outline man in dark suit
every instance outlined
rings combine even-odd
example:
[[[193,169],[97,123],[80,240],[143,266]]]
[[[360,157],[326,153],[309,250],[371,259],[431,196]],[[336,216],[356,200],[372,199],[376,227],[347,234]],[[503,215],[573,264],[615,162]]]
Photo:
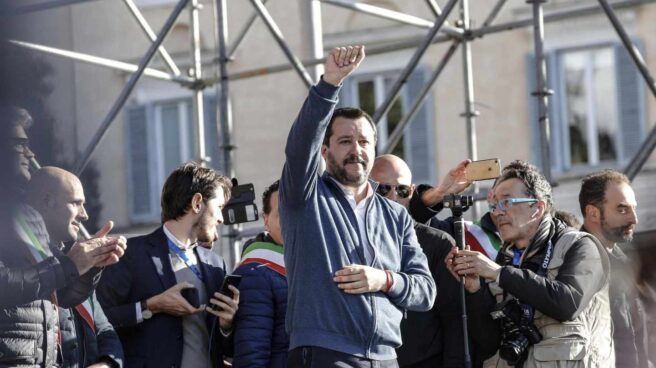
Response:
[[[398,363],[401,368],[423,368],[462,367],[464,363],[463,332],[460,316],[460,304],[456,302],[459,290],[458,283],[449,273],[443,261],[456,242],[447,232],[415,222],[414,228],[420,245],[428,260],[429,268],[437,286],[439,295],[432,309],[425,312],[407,312],[407,317],[401,322],[402,346],[397,349]],[[377,193],[408,208],[415,188],[412,182],[412,172],[406,163],[400,158],[389,153],[376,158],[369,178],[378,182]]]
[[[129,239],[130,249],[121,262],[105,271],[98,290],[98,297],[110,321],[116,328],[124,348],[126,367],[222,367],[223,356],[231,355],[231,337],[232,321],[239,303],[239,291],[231,286],[234,296],[230,298],[218,292],[226,272],[224,261],[209,249],[197,246],[198,243],[213,243],[218,237],[215,227],[223,222],[221,211],[230,196],[230,181],[213,170],[190,163],[174,169],[165,182],[161,200],[163,225],[150,234]],[[194,298],[201,306],[194,307]]]

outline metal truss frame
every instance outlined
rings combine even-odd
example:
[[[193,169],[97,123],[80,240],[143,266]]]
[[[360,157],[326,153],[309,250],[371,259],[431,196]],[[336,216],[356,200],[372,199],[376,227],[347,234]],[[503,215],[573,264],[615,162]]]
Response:
[[[525,0],[533,8],[532,17],[494,25],[495,21],[507,0],[497,0],[480,28],[472,28],[469,19],[469,0],[448,0],[442,10],[435,0],[426,0],[426,4],[436,20],[429,20],[376,6],[344,0],[306,0],[310,9],[308,18],[314,50],[312,60],[302,60],[295,56],[265,5],[268,0],[249,0],[255,10],[232,43],[228,46],[227,27],[228,17],[226,0],[214,0],[217,46],[218,76],[203,77],[201,70],[201,52],[199,38],[199,0],[179,0],[159,32],[155,33],[132,0],[122,0],[151,43],[138,65],[19,40],[12,40],[16,45],[56,56],[130,73],[128,80],[75,165],[77,175],[83,171],[96,149],[142,76],[168,81],[192,90],[194,118],[197,128],[197,143],[196,159],[203,164],[208,163],[204,143],[204,122],[202,90],[216,85],[217,93],[218,131],[221,142],[222,156],[221,167],[227,175],[233,176],[232,119],[229,90],[230,82],[294,69],[305,86],[311,86],[318,77],[318,71],[308,72],[307,68],[320,65],[323,61],[319,3],[335,6],[428,30],[424,37],[368,48],[368,55],[375,55],[403,49],[416,48],[412,58],[397,78],[381,106],[377,107],[373,117],[376,123],[387,113],[428,48],[434,43],[451,42],[432,75],[412,102],[409,110],[391,134],[384,152],[390,152],[399,141],[404,131],[425,100],[440,74],[458,48],[462,48],[462,59],[465,111],[462,115],[466,121],[468,140],[468,152],[471,159],[477,159],[476,140],[476,118],[479,114],[474,107],[474,92],[471,43],[484,36],[525,27],[533,26],[537,89],[531,93],[536,99],[538,108],[533,122],[539,126],[542,166],[545,176],[551,181],[550,136],[548,115],[549,97],[553,92],[547,87],[547,74],[543,49],[545,23],[585,16],[603,11],[627,50],[652,94],[656,99],[656,83],[649,71],[640,52],[615,14],[616,10],[652,3],[656,0],[598,0],[599,5],[590,5],[544,14],[543,6],[548,0]],[[241,42],[257,19],[262,20],[290,63],[230,73],[228,66]],[[192,67],[190,75],[183,75],[162,43],[185,8],[189,9],[191,24],[191,43]],[[624,171],[633,180],[656,147],[656,127],[654,127]],[[15,7],[9,10],[9,14],[22,14],[93,1],[89,0],[59,0]],[[460,16],[456,26],[448,25],[447,18],[459,2]],[[164,62],[167,71],[147,67],[157,54]],[[237,239],[239,231],[232,227],[228,236],[231,240]]]

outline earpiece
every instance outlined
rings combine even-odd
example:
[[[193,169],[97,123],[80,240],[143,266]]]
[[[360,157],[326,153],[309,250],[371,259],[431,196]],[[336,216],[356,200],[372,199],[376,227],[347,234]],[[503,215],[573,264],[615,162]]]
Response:
[[[533,213],[531,217],[533,218],[539,214],[539,208],[537,208]]]

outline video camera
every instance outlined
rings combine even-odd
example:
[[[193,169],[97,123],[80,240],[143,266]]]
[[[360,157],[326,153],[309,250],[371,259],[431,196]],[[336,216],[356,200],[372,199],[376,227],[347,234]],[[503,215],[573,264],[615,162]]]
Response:
[[[252,183],[239,185],[236,179],[232,178],[233,185],[231,192],[231,198],[222,210],[224,221],[224,225],[229,225],[255,221],[258,221],[258,209],[255,200],[255,191]]]

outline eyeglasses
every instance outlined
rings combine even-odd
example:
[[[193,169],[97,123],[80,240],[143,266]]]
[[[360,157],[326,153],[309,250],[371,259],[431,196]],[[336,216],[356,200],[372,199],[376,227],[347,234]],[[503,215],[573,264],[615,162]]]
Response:
[[[12,137],[12,145],[14,149],[17,153],[24,153],[28,151],[29,149],[29,140],[26,138],[18,138],[14,137],[13,139]]]
[[[376,190],[380,195],[385,196],[393,189],[395,189],[397,195],[402,198],[408,198],[411,194],[411,187],[407,185],[392,185],[384,184],[380,183]]]
[[[539,200],[532,198],[506,198],[495,203],[489,203],[488,205],[490,214],[491,213],[498,209],[503,212],[510,210],[513,206],[513,204],[526,203],[535,203]]]

